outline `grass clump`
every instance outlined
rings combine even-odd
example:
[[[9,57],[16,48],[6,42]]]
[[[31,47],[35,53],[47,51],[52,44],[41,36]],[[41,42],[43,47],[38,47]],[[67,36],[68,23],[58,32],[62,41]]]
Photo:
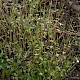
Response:
[[[59,10],[58,15],[55,16],[55,13],[54,16],[51,12],[51,5],[50,3],[47,7],[46,5],[42,6],[40,1],[38,0],[29,0],[27,1],[23,0],[21,4],[20,4],[16,1],[17,2],[12,1],[11,9],[9,11],[7,8],[3,9],[1,5],[1,8],[0,8],[2,12],[1,16],[0,25],[0,78],[3,80],[7,79],[8,80],[62,80],[67,74],[68,70],[70,70],[75,61],[75,59],[72,48],[72,44],[75,43],[76,39],[72,40],[70,34],[66,35],[63,31],[63,34],[61,32],[61,23],[58,18],[61,13],[61,11],[63,8]],[[5,9],[7,12],[6,14],[4,11]],[[74,61],[73,59],[72,57],[74,57]],[[59,33],[56,32],[59,31]],[[63,36],[64,33],[65,36]],[[77,44],[78,46],[78,41]],[[8,4],[7,2],[6,4]]]

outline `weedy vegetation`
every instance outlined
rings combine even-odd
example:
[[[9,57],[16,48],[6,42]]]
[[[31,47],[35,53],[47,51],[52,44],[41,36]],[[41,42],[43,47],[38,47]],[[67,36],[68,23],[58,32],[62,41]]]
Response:
[[[78,39],[78,32],[74,30],[73,25],[74,20],[72,16],[68,16],[70,15],[67,13],[65,13],[66,8],[65,4],[67,3],[65,1],[61,2],[57,1],[57,0],[45,2],[40,0],[22,0],[24,1],[15,0],[9,1],[1,0],[0,3],[0,80],[66,80],[65,78],[76,63],[75,61],[76,61],[78,55],[77,53],[80,43],[80,39]]]

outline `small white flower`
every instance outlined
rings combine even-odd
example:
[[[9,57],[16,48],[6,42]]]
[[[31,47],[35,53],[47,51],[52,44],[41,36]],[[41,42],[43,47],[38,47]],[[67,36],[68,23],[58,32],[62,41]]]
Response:
[[[52,44],[50,47],[51,48],[53,48]]]
[[[42,75],[41,71],[39,74],[40,75]]]
[[[79,63],[79,60],[77,60],[77,63]]]

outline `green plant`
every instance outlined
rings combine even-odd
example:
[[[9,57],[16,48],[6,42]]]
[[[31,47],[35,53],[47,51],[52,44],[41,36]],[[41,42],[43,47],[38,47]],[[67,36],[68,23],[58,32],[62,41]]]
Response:
[[[9,80],[13,79],[11,80],[62,80],[67,74],[68,70],[71,69],[71,68],[74,63],[75,59],[73,56],[74,60],[72,60],[73,52],[73,51],[71,48],[71,46],[76,39],[72,40],[72,44],[70,41],[71,39],[71,35],[69,34],[65,35],[65,38],[63,34],[64,33],[57,33],[58,30],[60,32],[61,28],[62,30],[60,23],[61,25],[59,18],[64,10],[64,4],[62,4],[57,14],[53,16],[51,12],[51,5],[46,6],[45,4],[43,8],[40,3],[40,0],[28,0],[26,3],[26,0],[23,0],[22,5],[21,9],[20,7],[21,5],[17,6],[18,2],[16,0],[15,4],[13,1],[14,6],[13,4],[11,11],[10,9],[10,15],[5,14],[3,10],[3,13],[0,24],[0,66],[1,74],[0,78],[3,80],[7,79]],[[69,27],[71,24],[73,22],[70,22]],[[58,6],[55,6],[55,10],[56,8]],[[57,27],[60,29],[56,29]],[[52,30],[55,28],[56,30]],[[9,17],[9,19],[8,20],[8,15]]]

